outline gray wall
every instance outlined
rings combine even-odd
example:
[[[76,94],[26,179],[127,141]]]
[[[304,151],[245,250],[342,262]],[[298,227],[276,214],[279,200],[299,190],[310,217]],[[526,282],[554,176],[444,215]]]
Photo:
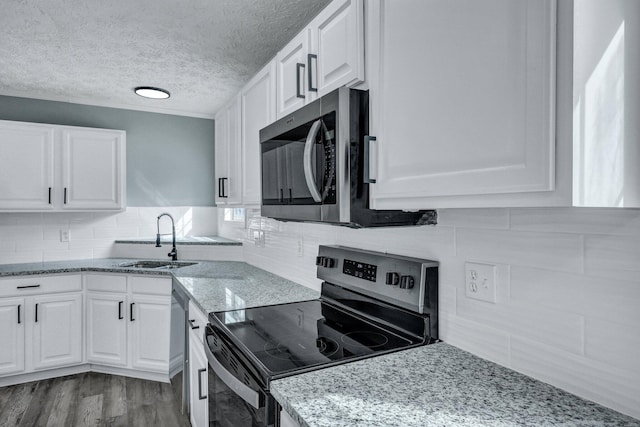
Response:
[[[214,120],[102,107],[14,97],[0,96],[0,119],[77,126],[126,130],[127,134],[127,206],[213,206],[215,193],[214,156]]]

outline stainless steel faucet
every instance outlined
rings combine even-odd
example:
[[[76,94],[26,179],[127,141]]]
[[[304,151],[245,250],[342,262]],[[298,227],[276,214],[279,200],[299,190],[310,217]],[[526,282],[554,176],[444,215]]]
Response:
[[[173,217],[168,213],[161,213],[157,218],[157,228],[156,247],[161,247],[160,240],[161,236],[159,226],[159,222],[160,218],[164,216],[168,216],[171,220],[172,224],[172,250],[167,254],[173,261],[177,260],[176,237],[175,229],[175,225]]]

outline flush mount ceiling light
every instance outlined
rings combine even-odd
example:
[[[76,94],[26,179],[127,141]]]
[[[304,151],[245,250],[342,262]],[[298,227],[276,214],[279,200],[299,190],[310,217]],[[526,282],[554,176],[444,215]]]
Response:
[[[157,99],[165,99],[170,97],[170,93],[163,89],[154,87],[146,86],[135,87],[134,92],[138,95],[146,98]]]

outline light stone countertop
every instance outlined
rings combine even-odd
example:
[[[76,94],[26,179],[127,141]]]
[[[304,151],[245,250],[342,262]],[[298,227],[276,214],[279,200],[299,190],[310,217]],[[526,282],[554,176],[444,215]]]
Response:
[[[467,427],[560,426],[567,427],[640,426],[640,421],[629,417],[468,353],[445,343],[437,343],[272,381],[270,391],[283,408],[303,427],[355,427],[394,426]]]
[[[177,262],[194,262],[194,265],[171,270],[161,269],[144,269],[125,267],[120,265],[139,260],[124,258],[104,258],[104,259],[12,264],[0,264],[0,278],[34,275],[86,272],[120,273],[159,276],[172,276],[176,279],[173,283],[180,285],[188,293],[190,298],[204,313],[276,304],[310,300],[319,298],[319,292],[293,282],[243,262],[227,261],[197,261],[181,260]]]
[[[206,245],[221,246],[242,246],[242,242],[218,236],[189,236],[187,237],[180,237],[176,238],[176,245]],[[141,238],[118,239],[114,242],[117,244],[156,244],[156,238],[155,237]],[[172,236],[162,235],[161,238],[161,243],[166,244],[172,244]]]

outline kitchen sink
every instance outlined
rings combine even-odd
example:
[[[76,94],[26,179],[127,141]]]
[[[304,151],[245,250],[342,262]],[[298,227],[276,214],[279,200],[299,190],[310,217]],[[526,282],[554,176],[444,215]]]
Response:
[[[167,261],[159,261],[141,260],[143,261],[128,262],[119,264],[119,267],[133,268],[146,269],[175,269],[190,266],[198,263],[191,262]]]

